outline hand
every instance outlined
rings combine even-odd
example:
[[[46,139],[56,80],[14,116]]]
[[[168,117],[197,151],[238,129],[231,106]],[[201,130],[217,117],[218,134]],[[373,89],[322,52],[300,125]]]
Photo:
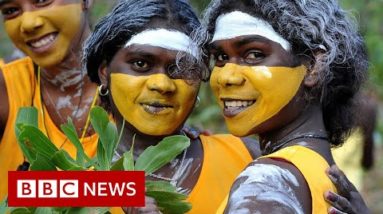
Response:
[[[157,206],[155,199],[151,197],[145,196],[145,207],[139,207],[141,208],[133,207],[124,207],[122,208],[125,213],[128,214],[162,214]]]
[[[208,136],[213,134],[210,131],[206,130],[202,130],[189,126],[185,125],[182,129],[182,130],[186,135],[188,137],[193,140],[199,138],[199,135],[204,135]]]
[[[369,214],[370,212],[364,201],[362,197],[355,187],[348,179],[345,175],[336,165],[332,165],[331,167],[326,170],[328,176],[335,186],[337,188],[338,194],[335,193],[328,190],[325,194],[325,199],[333,206],[328,209],[328,214]]]

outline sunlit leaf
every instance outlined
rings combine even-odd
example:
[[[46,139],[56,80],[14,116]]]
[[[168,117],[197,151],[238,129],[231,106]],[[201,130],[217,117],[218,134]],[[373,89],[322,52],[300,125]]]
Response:
[[[145,187],[146,185],[146,191],[163,191],[172,192],[176,192],[176,187],[169,183],[170,182],[164,181],[146,181]]]
[[[97,107],[92,108],[90,113],[90,117],[91,123],[93,127],[99,136],[99,138],[103,147],[103,149],[98,149],[97,155],[101,155],[98,153],[102,151],[105,153],[101,154],[102,158],[102,162],[104,162],[108,165],[110,165],[114,152],[118,142],[118,134],[117,129],[115,124],[109,121],[109,117],[106,111],[100,107],[95,106]],[[101,163],[102,167],[103,163]]]
[[[54,144],[37,128],[33,126],[29,125],[22,125],[21,130],[22,128],[22,130],[19,136],[19,140],[23,142],[29,142],[36,152],[47,157],[48,159],[51,158],[54,153],[58,150]]]
[[[55,152],[52,158],[52,160],[57,167],[63,170],[70,171],[74,171],[85,170],[85,168],[79,165],[71,158],[67,152],[63,150],[58,150],[60,151]]]
[[[70,141],[76,148],[77,153],[76,154],[76,161],[78,165],[84,166],[84,160],[89,161],[90,159],[85,153],[81,143],[79,139],[77,134],[76,129],[71,118],[68,118],[68,122],[66,124],[62,124],[61,127],[61,129],[65,134]]]
[[[35,171],[55,171],[57,170],[56,167],[52,161],[45,156],[38,153],[37,152],[36,159],[32,161],[31,162],[30,170]]]
[[[190,145],[190,139],[184,136],[180,135],[173,136],[167,137],[160,142],[155,146],[150,146],[137,158],[135,166],[135,170],[141,170],[145,171],[146,175],[151,173],[157,170],[172,160]]]
[[[30,125],[36,127],[38,126],[38,113],[36,108],[32,107],[23,107],[19,109],[16,120],[15,127],[15,132],[18,143],[24,155],[29,161],[34,160],[36,155],[34,151],[26,144],[26,142],[20,139],[20,134],[22,130],[23,125]]]

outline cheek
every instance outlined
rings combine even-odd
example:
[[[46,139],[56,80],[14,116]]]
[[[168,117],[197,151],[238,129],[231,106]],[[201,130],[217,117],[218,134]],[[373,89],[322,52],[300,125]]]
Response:
[[[194,84],[190,85],[185,82],[186,81],[180,80],[178,80],[176,81],[177,91],[178,89],[176,99],[177,99],[180,105],[180,109],[187,110],[189,110],[193,108],[194,104],[194,102],[198,93],[199,85],[200,84]],[[187,113],[189,112],[184,112]]]
[[[80,30],[81,26],[81,21],[83,17],[83,13],[81,8],[81,4],[75,3],[77,4],[70,4],[62,6],[58,6],[50,10],[46,10],[44,14],[43,15],[49,18],[49,19],[54,27],[60,29],[61,33],[67,37],[68,39],[72,39],[77,33]],[[69,19],[67,18],[70,17]]]
[[[19,45],[18,42],[19,41],[23,38],[20,37],[20,24],[21,20],[19,16],[18,18],[13,19],[5,22],[4,23],[5,30],[10,38],[15,44],[17,46]]]

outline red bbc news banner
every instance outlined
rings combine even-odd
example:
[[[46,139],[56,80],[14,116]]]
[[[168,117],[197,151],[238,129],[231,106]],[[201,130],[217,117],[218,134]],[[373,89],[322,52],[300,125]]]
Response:
[[[145,205],[145,176],[143,171],[8,171],[8,206],[11,207],[103,207],[120,206],[129,207],[139,207]]]

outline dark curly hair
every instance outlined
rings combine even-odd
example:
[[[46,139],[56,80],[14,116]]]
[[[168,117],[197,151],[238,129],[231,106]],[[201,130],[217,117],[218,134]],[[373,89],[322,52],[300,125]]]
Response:
[[[154,19],[161,20],[161,24],[165,25],[169,29],[179,30],[189,36],[200,48],[206,39],[206,36],[201,29],[201,25],[191,6],[184,0],[120,0],[110,13],[103,17],[95,27],[94,31],[87,40],[83,48],[83,65],[89,76],[92,81],[100,85],[100,80],[98,76],[98,70],[102,63],[109,64],[118,50],[124,46],[131,37],[147,28],[156,28],[151,23]],[[202,58],[202,52],[199,52],[197,58],[187,56],[186,54],[180,53],[177,54],[177,65],[180,71],[185,72],[180,76],[183,78],[194,78],[204,79],[207,75],[207,70]]]
[[[292,46],[291,52],[297,56],[308,56],[312,61],[312,67],[318,70],[319,76],[319,83],[312,89],[306,89],[306,98],[310,100],[314,99],[320,102],[323,110],[323,117],[325,125],[330,141],[334,145],[341,145],[354,125],[353,119],[352,104],[354,95],[359,89],[363,81],[367,78],[368,62],[364,41],[358,32],[355,24],[349,20],[345,11],[341,9],[336,0],[221,0],[213,0],[205,11],[204,20],[207,26],[207,30],[211,35],[215,29],[216,19],[222,14],[238,10],[245,12],[265,20],[271,24],[275,31],[284,37]]]

